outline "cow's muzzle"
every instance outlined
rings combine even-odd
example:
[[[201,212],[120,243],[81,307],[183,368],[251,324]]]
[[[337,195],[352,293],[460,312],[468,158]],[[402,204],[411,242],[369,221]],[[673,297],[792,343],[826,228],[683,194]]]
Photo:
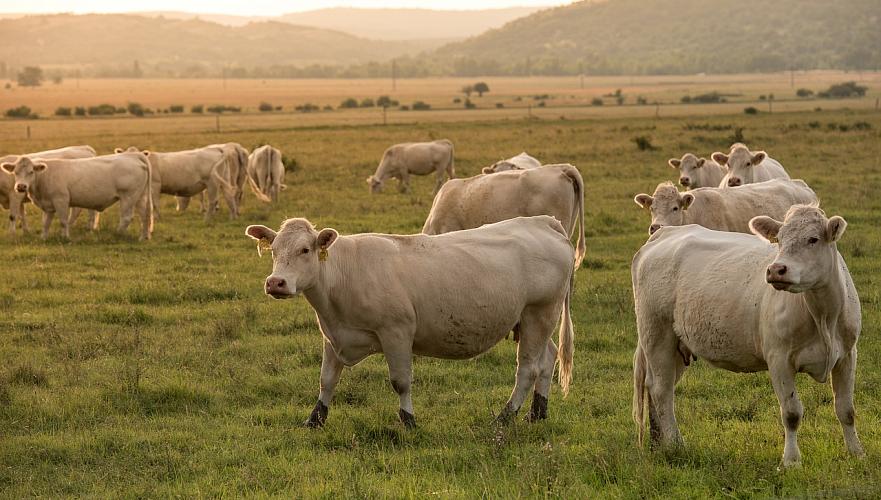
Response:
[[[277,299],[285,299],[293,297],[295,294],[290,289],[285,279],[271,276],[265,280],[265,293]]]
[[[664,227],[660,224],[651,224],[649,230],[649,234],[652,235],[656,232],[662,227]]]
[[[26,193],[28,189],[28,185],[19,183],[18,182],[15,186],[15,190],[20,193]]]
[[[743,181],[739,178],[729,178],[727,183],[729,187],[737,187],[741,185]]]

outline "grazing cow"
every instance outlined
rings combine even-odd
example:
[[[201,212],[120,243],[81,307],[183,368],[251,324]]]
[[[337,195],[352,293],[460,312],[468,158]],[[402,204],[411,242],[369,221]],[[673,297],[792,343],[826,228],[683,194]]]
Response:
[[[524,152],[521,153],[513,157],[496,162],[492,166],[483,168],[481,173],[488,174],[511,170],[526,170],[541,167],[541,163],[535,158]]]
[[[301,292],[315,311],[324,340],[318,401],[305,425],[322,426],[343,366],[353,366],[371,354],[384,353],[392,386],[400,398],[399,418],[408,428],[416,425],[411,397],[412,355],[451,359],[468,359],[485,352],[514,330],[519,337],[515,388],[498,419],[507,423],[517,412],[533,387],[534,392],[529,420],[546,418],[548,397],[556,358],[560,360],[560,383],[565,396],[571,379],[574,335],[570,314],[573,249],[560,222],[548,216],[512,219],[474,229],[433,236],[421,234],[404,236],[380,234],[341,236],[331,228],[316,231],[306,219],[288,219],[278,233],[264,226],[248,226],[245,234],[258,241],[258,250],[271,245],[274,272],[265,280],[265,292],[275,298],[290,298]],[[550,336],[560,320],[559,353]]]
[[[720,183],[718,187],[733,187],[775,179],[790,179],[790,177],[779,162],[769,157],[764,151],[752,152],[744,145],[736,142],[732,147],[728,155],[718,152],[713,153],[712,158],[720,165],[727,165],[728,171]]]
[[[373,194],[381,191],[384,181],[390,178],[396,178],[400,181],[399,188],[400,192],[410,192],[410,175],[428,175],[435,172],[437,181],[433,193],[437,193],[444,181],[445,176],[451,179],[455,177],[454,166],[454,149],[451,141],[445,139],[430,142],[397,144],[388,148],[384,153],[381,161],[374,175],[366,178]]]
[[[286,189],[284,182],[285,170],[281,152],[268,144],[255,149],[249,156],[247,170],[248,180],[253,192],[263,202],[277,202],[280,190]]]
[[[15,234],[16,219],[20,220],[23,232],[27,232],[27,226],[24,205],[29,200],[25,193],[19,193],[14,190],[14,177],[0,174],[0,206],[10,210],[10,225],[9,229],[11,234]],[[71,159],[95,157],[96,153],[92,147],[85,145],[73,146],[22,155],[32,159]],[[0,165],[7,163],[14,164],[20,155],[7,155],[0,158]]]
[[[579,267],[585,254],[584,213],[584,189],[582,177],[576,167],[567,164],[545,166],[539,169],[505,171],[491,175],[484,174],[469,178],[452,180],[444,184],[436,196],[422,231],[425,234],[438,234],[479,227],[483,225],[522,216],[549,215],[559,219],[569,236],[577,235],[577,247],[575,268]]]
[[[634,201],[642,207],[649,210],[651,217],[649,235],[653,234],[662,227],[696,224],[715,230],[749,233],[749,219],[759,215],[768,215],[773,217],[782,218],[790,207],[797,204],[817,203],[817,195],[801,180],[776,179],[769,181],[745,185],[734,188],[699,188],[681,194],[671,182],[659,183],[652,197],[644,193],[635,196]]]
[[[222,195],[227,203],[231,218],[235,218],[238,214],[237,194],[237,170],[229,165],[239,162],[238,153],[234,148],[224,148],[220,146],[207,146],[199,149],[164,153],[145,150],[141,151],[134,147],[127,148],[126,152],[133,153],[140,152],[148,158],[154,175],[158,174],[158,180],[153,182],[161,187],[153,193],[153,205],[159,207],[159,194],[169,194],[177,197],[179,211],[185,209],[191,197],[206,191],[208,196],[205,215],[206,221],[212,217],[217,207],[218,195]]]
[[[749,225],[760,238],[750,235],[712,231],[698,226],[666,228],[656,233],[635,255],[632,265],[632,280],[639,341],[634,356],[634,386],[633,413],[641,443],[644,427],[643,413],[647,402],[651,440],[665,444],[682,442],[674,412],[674,387],[693,357],[707,361],[713,366],[735,372],[768,371],[780,406],[785,435],[783,466],[792,466],[801,462],[796,433],[804,411],[796,390],[795,374],[806,373],[820,383],[831,379],[836,414],[842,426],[846,448],[856,457],[864,454],[854,426],[853,388],[857,356],[857,342],[861,328],[861,305],[849,271],[835,244],[845,231],[846,221],[838,216],[829,218],[816,206],[792,206],[782,223],[767,216],[755,217]]]
[[[1,167],[6,173],[15,177],[15,189],[20,192],[26,192],[30,198],[43,212],[43,239],[47,238],[53,217],[58,213],[63,237],[69,239],[69,220],[68,215],[70,207],[77,207],[100,212],[119,201],[120,205],[120,219],[118,230],[123,233],[130,223],[136,209],[141,222],[141,239],[150,239],[153,225],[150,164],[142,154],[124,153],[91,158],[68,160],[32,160],[21,156],[14,164],[4,163]]]
[[[694,189],[704,187],[717,187],[720,183],[727,172],[727,168],[714,161],[696,157],[693,153],[685,153],[681,159],[672,158],[668,160],[668,166],[680,170],[679,184],[687,189]]]
[[[249,160],[249,152],[244,147],[237,143],[225,143],[211,145],[206,147],[220,147],[228,160],[228,165],[230,181],[236,187],[236,214],[240,215],[239,210],[242,204],[245,184],[247,181],[247,171]]]

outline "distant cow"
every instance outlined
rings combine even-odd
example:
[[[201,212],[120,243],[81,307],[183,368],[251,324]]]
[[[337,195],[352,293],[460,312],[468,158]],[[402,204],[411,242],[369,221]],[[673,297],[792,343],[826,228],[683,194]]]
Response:
[[[727,166],[728,172],[720,183],[718,187],[734,187],[751,183],[756,183],[774,179],[790,179],[790,177],[779,162],[769,157],[764,151],[752,152],[744,145],[736,142],[732,147],[728,155],[719,152],[713,153],[712,157],[718,164]]]
[[[218,147],[223,150],[228,160],[228,164],[230,180],[236,187],[236,205],[237,215],[240,215],[240,209],[243,201],[244,187],[247,181],[247,171],[249,160],[249,152],[240,143],[232,143],[215,144],[206,147]]]
[[[691,153],[686,153],[680,159],[672,158],[668,160],[668,166],[680,170],[679,184],[687,189],[694,189],[704,187],[718,187],[723,178],[727,172],[727,168],[717,163],[713,160],[707,160],[704,158],[699,158]]]
[[[10,210],[10,234],[15,232],[16,219],[20,220],[23,231],[27,231],[27,226],[24,205],[29,200],[25,193],[14,192],[14,177],[0,174],[0,206]],[[85,145],[73,146],[22,155],[31,159],[68,159],[87,158],[96,156],[96,152],[92,147]],[[5,163],[14,164],[20,156],[16,155],[0,156],[0,165]]]
[[[63,238],[69,238],[69,226],[68,213],[72,206],[100,212],[119,201],[120,207],[120,219],[118,230],[123,233],[130,223],[136,209],[141,221],[141,239],[151,238],[153,224],[150,165],[143,155],[135,153],[124,153],[91,158],[68,160],[32,160],[21,156],[14,164],[4,163],[1,169],[15,177],[15,189],[20,192],[26,192],[32,201],[44,212],[43,223],[43,238],[47,237],[53,217],[58,213]]]
[[[568,390],[572,369],[574,334],[570,315],[573,251],[561,223],[550,216],[513,219],[470,230],[459,231],[438,236],[370,234],[339,236],[336,230],[328,228],[316,231],[306,219],[288,219],[277,233],[266,226],[249,226],[245,234],[258,241],[258,249],[271,244],[274,272],[265,280],[265,292],[276,298],[290,298],[301,293],[315,310],[324,341],[318,402],[305,425],[318,427],[325,422],[333,393],[344,366],[353,366],[372,354],[384,353],[392,385],[400,398],[399,418],[408,427],[415,425],[411,393],[413,355],[450,359],[468,359],[487,351],[513,330],[519,337],[515,388],[498,419],[508,421],[517,413],[530,391],[534,391],[529,420],[546,419],[549,390],[557,357],[560,362],[560,381],[564,395]],[[550,336],[560,321],[559,354]]]
[[[650,235],[662,227],[696,224],[715,230],[749,233],[749,219],[759,215],[768,215],[773,217],[782,218],[790,207],[797,204],[817,203],[817,195],[801,180],[774,179],[775,180],[745,185],[733,188],[699,188],[681,194],[669,181],[658,185],[653,196],[639,194],[633,199],[637,204],[649,211],[651,216]]]
[[[384,152],[382,159],[374,175],[367,178],[367,182],[370,186],[371,192],[376,193],[381,192],[384,181],[393,177],[399,180],[399,191],[408,193],[410,189],[410,175],[423,175],[436,174],[436,182],[434,193],[438,192],[446,176],[450,179],[455,178],[454,165],[454,149],[451,141],[445,139],[430,142],[398,144],[390,147]]]
[[[524,152],[521,153],[513,157],[496,162],[492,166],[483,168],[481,173],[488,174],[511,170],[526,170],[541,167],[540,161]]]
[[[569,164],[547,165],[539,169],[504,171],[493,175],[483,174],[469,178],[452,180],[444,184],[435,198],[431,209],[423,228],[424,234],[438,234],[479,227],[483,225],[522,216],[549,215],[559,219],[568,235],[576,237],[577,247],[575,267],[579,267],[585,254],[584,213],[584,187],[582,177],[577,168]]]
[[[154,180],[154,185],[160,185],[160,191],[153,193],[154,206],[159,207],[159,194],[169,194],[177,197],[179,211],[185,209],[190,197],[207,191],[208,199],[206,206],[206,220],[211,218],[216,209],[219,195],[223,196],[229,208],[230,217],[235,218],[238,214],[238,205],[236,199],[238,195],[237,184],[238,169],[229,166],[238,162],[238,152],[233,148],[224,148],[220,146],[207,146],[197,149],[174,152],[154,152],[146,150],[140,151],[148,159],[154,173],[158,175],[158,181]],[[140,152],[137,148],[131,147],[125,152]]]
[[[249,156],[247,171],[249,184],[259,200],[266,202],[277,202],[280,190],[287,189],[284,183],[285,171],[281,152],[268,144],[255,149]]]
[[[861,305],[849,271],[836,246],[847,224],[841,217],[827,218],[817,207],[797,206],[790,209],[782,222],[763,216],[754,218],[749,225],[758,236],[714,231],[695,226],[665,228],[655,233],[634,257],[632,265],[632,282],[639,341],[634,356],[634,384],[633,413],[641,443],[644,430],[644,408],[648,407],[651,440],[663,444],[682,443],[674,411],[674,387],[693,357],[734,373],[768,371],[779,402],[785,437],[783,466],[792,466],[801,462],[796,433],[804,412],[798,396],[795,375],[804,372],[820,383],[831,379],[835,412],[841,424],[848,452],[861,457],[864,453],[855,429],[853,396],[858,340],[861,328]]]

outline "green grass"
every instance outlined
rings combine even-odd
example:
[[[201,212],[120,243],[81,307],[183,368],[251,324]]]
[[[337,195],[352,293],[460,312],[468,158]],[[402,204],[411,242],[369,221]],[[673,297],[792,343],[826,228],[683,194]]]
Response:
[[[0,360],[0,497],[73,496],[103,497],[261,495],[371,497],[659,497],[876,496],[881,490],[881,369],[879,252],[881,248],[881,114],[841,111],[785,114],[652,119],[540,120],[255,130],[226,135],[175,130],[139,135],[94,134],[87,125],[65,142],[91,144],[101,152],[132,144],[156,150],[171,150],[230,140],[250,147],[266,141],[299,162],[278,207],[266,207],[247,194],[241,220],[229,221],[224,214],[206,225],[196,209],[179,215],[167,197],[151,243],[112,234],[118,212],[110,208],[97,235],[76,226],[72,240],[0,237]],[[414,397],[418,430],[405,432],[396,415],[398,402],[389,385],[384,360],[378,355],[344,372],[324,430],[301,428],[317,396],[321,341],[311,309],[304,300],[274,301],[262,294],[262,281],[272,265],[242,233],[248,223],[276,226],[286,217],[301,216],[346,234],[367,231],[410,233],[419,231],[431,204],[432,179],[415,178],[413,194],[369,195],[365,181],[389,143],[444,137],[455,141],[457,175],[475,175],[481,167],[524,150],[546,162],[572,162],[580,168],[586,180],[588,257],[578,275],[573,311],[576,328],[575,380],[571,394],[564,400],[554,386],[547,422],[498,428],[492,422],[513,386],[515,344],[505,340],[484,356],[468,361],[416,359]],[[856,386],[857,426],[869,457],[861,461],[847,458],[829,387],[800,376],[799,389],[807,412],[800,431],[804,468],[782,472],[777,469],[783,442],[778,407],[766,374],[741,375],[715,370],[698,361],[678,386],[678,416],[687,447],[663,454],[638,449],[631,417],[631,359],[636,337],[629,280],[629,260],[645,239],[648,220],[631,197],[675,176],[665,160],[690,150],[705,156],[729,145],[733,131],[725,126],[742,127],[746,144],[767,150],[818,192],[828,213],[843,215],[850,224],[841,244],[863,302],[863,326]],[[2,150],[35,150],[60,144],[3,138]],[[639,152],[632,139],[646,135],[657,149]],[[868,122],[872,128],[846,131],[826,125]],[[39,222],[34,207],[28,209],[34,227]]]

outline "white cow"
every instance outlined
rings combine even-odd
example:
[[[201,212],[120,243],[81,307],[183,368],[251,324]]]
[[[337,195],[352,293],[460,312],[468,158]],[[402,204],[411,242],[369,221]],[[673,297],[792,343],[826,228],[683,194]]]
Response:
[[[694,189],[704,187],[717,187],[729,170],[724,166],[717,163],[713,160],[707,160],[704,158],[699,158],[691,153],[686,153],[680,159],[672,158],[668,160],[668,166],[680,170],[679,184],[687,189]]]
[[[428,175],[435,172],[437,181],[433,193],[437,193],[444,181],[445,176],[451,179],[455,177],[454,166],[454,149],[451,141],[444,139],[430,142],[412,143],[403,143],[389,147],[384,153],[381,161],[374,175],[366,178],[372,193],[380,192],[385,181],[390,178],[395,178],[399,180],[399,191],[404,192],[410,192],[410,175]]]
[[[266,226],[249,226],[245,234],[258,241],[258,248],[271,245],[274,272],[265,281],[265,292],[276,298],[290,298],[301,292],[316,312],[324,343],[318,401],[306,425],[322,426],[343,367],[355,365],[371,354],[383,353],[388,364],[391,383],[400,398],[400,418],[407,427],[415,425],[411,393],[413,355],[450,359],[468,359],[485,352],[514,330],[519,337],[515,387],[499,419],[507,422],[517,413],[531,389],[535,389],[529,419],[547,418],[547,400],[558,352],[550,336],[560,320],[560,382],[565,395],[571,379],[574,335],[569,309],[573,274],[573,249],[559,220],[546,216],[513,219],[470,230],[459,231],[438,236],[370,234],[341,236],[332,228],[316,231],[306,219],[288,219],[277,233]]]
[[[230,181],[236,188],[236,214],[240,215],[240,209],[243,201],[244,187],[247,181],[247,171],[249,160],[249,152],[240,143],[229,143],[215,144],[206,147],[219,147],[227,157]]]
[[[488,174],[511,170],[527,170],[541,167],[540,161],[525,152],[521,152],[520,154],[510,158],[496,162],[492,166],[483,168],[481,173]]]
[[[4,163],[1,167],[6,173],[15,177],[15,189],[20,192],[26,192],[30,198],[43,212],[43,239],[47,238],[53,217],[58,213],[64,239],[69,237],[69,224],[68,213],[72,206],[100,212],[119,201],[120,205],[120,222],[117,230],[124,232],[130,223],[136,208],[141,222],[141,239],[151,238],[153,224],[150,164],[143,155],[135,153],[124,153],[91,158],[68,160],[31,160],[26,157],[19,158],[14,164]]]
[[[444,184],[436,196],[422,231],[425,234],[441,234],[454,231],[479,227],[483,225],[521,216],[550,215],[558,219],[570,236],[576,236],[577,242],[575,268],[579,267],[585,255],[584,210],[584,187],[582,177],[577,168],[568,164],[546,166],[538,169],[504,171],[491,175],[484,174],[469,178],[451,180]]]
[[[635,196],[634,201],[640,206],[648,210],[651,216],[650,235],[662,227],[696,224],[715,230],[749,233],[749,222],[752,217],[763,215],[782,218],[790,207],[797,204],[817,203],[817,195],[801,180],[774,179],[775,180],[745,185],[733,188],[699,188],[681,194],[670,182],[660,183],[652,196],[643,193]]]
[[[727,166],[728,172],[720,182],[719,187],[733,187],[775,179],[790,179],[790,177],[779,162],[769,157],[764,151],[752,152],[744,145],[740,143],[734,143],[728,155],[718,152],[713,153],[712,157],[718,164]]]
[[[268,144],[255,149],[249,156],[247,170],[248,180],[253,192],[263,202],[278,202],[279,191],[286,189],[284,182],[285,170],[281,152]]]
[[[674,388],[693,356],[721,369],[738,372],[768,371],[779,402],[785,434],[783,466],[798,465],[800,457],[796,433],[804,411],[796,390],[795,374],[806,373],[819,382],[826,382],[831,375],[835,412],[841,424],[847,451],[860,457],[864,454],[854,426],[853,390],[861,316],[860,301],[846,265],[836,246],[847,225],[842,217],[828,217],[817,207],[797,206],[790,209],[782,223],[764,215],[751,220],[751,227],[758,236],[713,231],[698,226],[670,227],[657,232],[635,255],[632,265],[632,280],[639,341],[634,356],[634,388],[633,413],[641,443],[644,426],[643,411],[648,404],[651,440],[667,445],[682,442],[674,412]]]
[[[0,175],[0,206],[10,210],[10,225],[9,229],[11,234],[15,234],[16,219],[20,220],[23,232],[27,232],[27,226],[24,205],[29,200],[25,193],[14,192],[14,177],[10,176]],[[96,153],[92,147],[85,145],[72,146],[22,155],[9,155],[0,157],[0,165],[5,163],[14,164],[20,156],[25,156],[33,160],[38,159],[71,159],[95,157]]]
[[[207,190],[206,221],[212,217],[217,207],[218,195],[222,195],[227,203],[231,219],[238,215],[237,195],[238,197],[237,182],[238,169],[229,166],[238,162],[238,152],[233,148],[226,148],[216,145],[190,150],[164,153],[145,150],[141,151],[134,147],[127,148],[126,152],[133,153],[139,152],[148,158],[154,175],[158,176],[158,181],[154,180],[154,184],[159,186],[159,191],[153,193],[153,205],[159,207],[159,194],[169,194],[177,197],[178,210],[185,210],[190,198]]]

